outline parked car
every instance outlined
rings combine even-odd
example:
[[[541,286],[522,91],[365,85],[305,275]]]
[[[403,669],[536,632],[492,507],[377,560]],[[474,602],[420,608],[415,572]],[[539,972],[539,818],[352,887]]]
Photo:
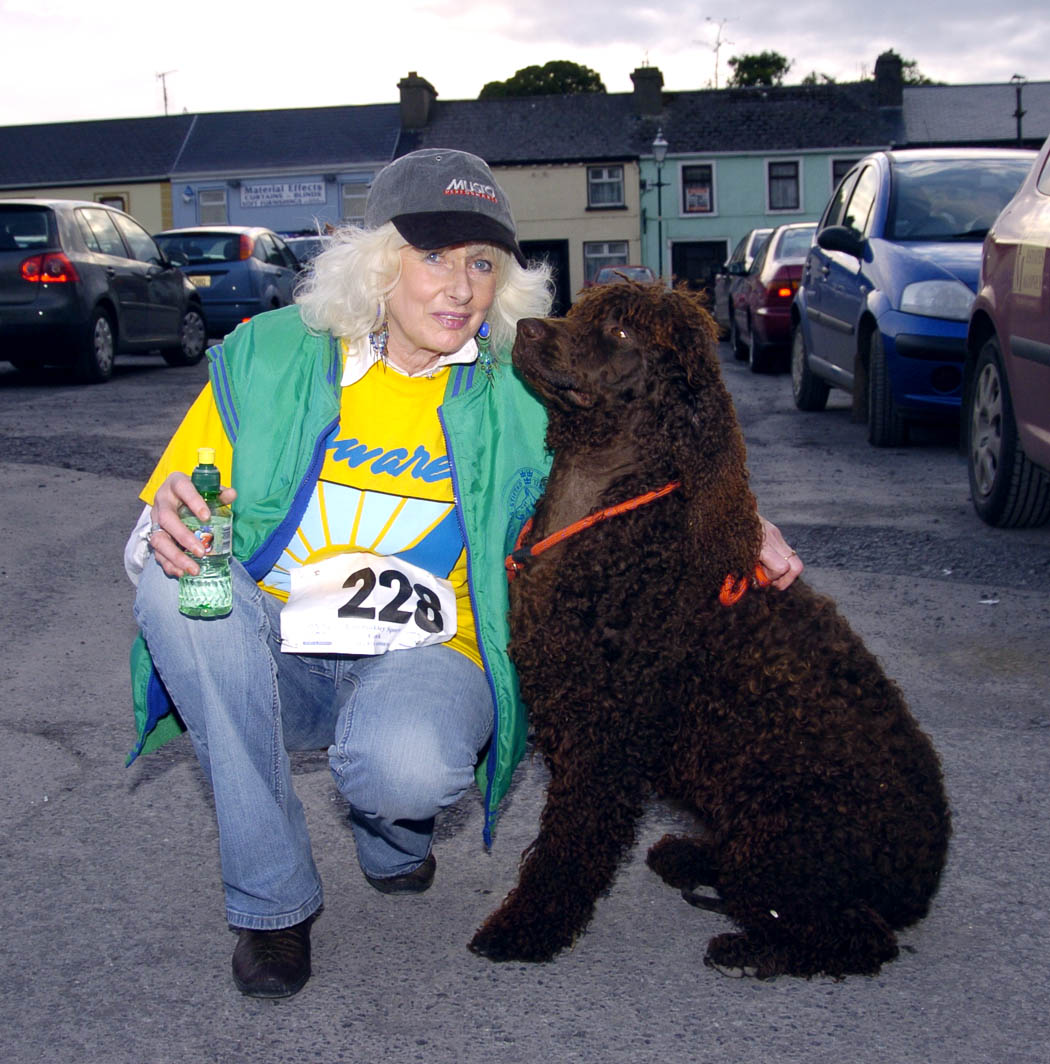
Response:
[[[592,281],[585,284],[585,288],[603,284],[621,282],[627,280],[639,282],[651,282],[656,279],[654,273],[648,266],[636,265],[615,265],[600,268]]]
[[[722,268],[715,276],[712,312],[716,322],[722,330],[729,330],[731,326],[731,296],[734,289],[750,268],[756,255],[772,232],[772,228],[754,228],[747,232],[740,240]]]
[[[971,496],[977,514],[989,525],[1007,527],[1043,525],[1050,519],[1050,138],[1017,193],[1002,211],[984,242],[978,291],[970,316],[964,377],[963,429],[965,434]]]
[[[301,234],[284,237],[285,243],[302,265],[308,265],[316,255],[326,249],[330,242],[331,237],[316,234],[306,235]]]
[[[843,178],[826,207],[804,267],[793,311],[792,383],[795,405],[802,410],[823,410],[831,386],[853,392],[855,408],[866,412],[868,441],[879,447],[906,443],[909,420],[959,417],[967,325],[976,288],[982,241],[1000,211],[1018,189],[1037,153],[1006,149],[913,149],[870,153]]]
[[[792,336],[791,309],[802,271],[816,228],[816,222],[785,224],[774,230],[760,249],[747,273],[740,279],[731,296],[732,323],[730,331],[736,358],[747,358],[751,372],[758,373],[787,368]]]
[[[0,199],[0,358],[23,370],[49,364],[73,366],[78,378],[89,383],[110,378],[117,353],[159,350],[170,365],[192,365],[202,358],[207,338],[200,298],[181,272],[167,260],[148,233],[131,216],[106,205],[85,201],[42,199]]]
[[[212,336],[224,336],[240,323],[263,311],[279,308],[292,302],[294,286],[302,265],[280,236],[265,227],[224,226],[191,227],[168,230],[155,234],[155,240],[167,256],[182,269],[202,298]]]

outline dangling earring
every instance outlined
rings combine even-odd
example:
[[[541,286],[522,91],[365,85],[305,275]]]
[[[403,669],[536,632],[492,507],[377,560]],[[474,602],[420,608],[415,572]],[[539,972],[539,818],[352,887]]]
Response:
[[[481,325],[476,335],[476,342],[478,350],[478,360],[482,368],[487,374],[491,374],[494,364],[494,360],[491,351],[490,343],[491,327],[486,319]]]
[[[369,333],[368,337],[370,346],[373,354],[376,360],[385,361],[386,348],[389,334],[387,324],[384,322],[380,329]]]

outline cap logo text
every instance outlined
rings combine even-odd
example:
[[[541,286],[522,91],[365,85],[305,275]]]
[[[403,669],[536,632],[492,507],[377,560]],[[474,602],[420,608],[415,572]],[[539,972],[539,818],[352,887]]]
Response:
[[[460,178],[451,180],[444,191],[444,195],[465,195],[485,199],[495,203],[499,202],[495,188],[485,184]]]

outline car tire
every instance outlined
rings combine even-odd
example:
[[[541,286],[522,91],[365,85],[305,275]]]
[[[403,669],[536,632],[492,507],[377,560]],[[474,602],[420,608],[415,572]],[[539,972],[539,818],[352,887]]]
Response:
[[[735,359],[742,362],[747,356],[747,349],[743,344],[740,338],[734,314],[731,313],[729,331],[729,342]]]
[[[97,307],[93,312],[78,355],[75,368],[78,379],[86,383],[99,383],[109,380],[112,376],[117,346],[117,336],[116,327],[111,316],[105,308]]]
[[[190,305],[184,312],[180,324],[178,346],[167,348],[162,351],[163,358],[169,366],[192,366],[200,362],[204,354],[207,343],[207,330],[204,317],[199,307]]]
[[[996,527],[1032,527],[1045,524],[1050,518],[1050,474],[1028,460],[1021,446],[1008,385],[997,338],[993,336],[984,343],[978,355],[964,413],[970,490],[974,508],[983,522]]]
[[[754,324],[752,321],[747,352],[747,359],[750,372],[757,374],[763,374],[771,372],[774,367],[774,361],[767,347],[759,342]]]
[[[809,366],[801,322],[795,327],[792,338],[791,359],[791,378],[794,403],[799,410],[810,412],[824,411],[830,392],[830,386],[814,374]]]
[[[900,447],[908,441],[907,423],[893,398],[886,361],[884,344],[880,333],[876,329],[872,335],[869,346],[867,417],[869,443],[877,447]]]

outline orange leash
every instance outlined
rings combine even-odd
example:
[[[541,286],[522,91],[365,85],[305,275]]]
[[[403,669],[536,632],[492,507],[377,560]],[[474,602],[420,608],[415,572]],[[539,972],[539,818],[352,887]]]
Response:
[[[522,545],[532,527],[532,518],[528,520],[520,532],[513,552],[505,559],[505,567],[510,581],[516,574],[524,569],[529,559],[543,552],[560,542],[604,520],[638,508],[666,495],[679,487],[679,482],[671,482],[662,488],[609,507],[578,520],[565,528],[546,537],[529,548],[523,548]]]
[[[750,586],[759,587],[765,587],[773,582],[761,565],[756,565],[753,574],[749,577],[742,577],[735,580],[732,574],[727,575],[720,591],[719,600],[724,606],[732,606],[741,599]]]

